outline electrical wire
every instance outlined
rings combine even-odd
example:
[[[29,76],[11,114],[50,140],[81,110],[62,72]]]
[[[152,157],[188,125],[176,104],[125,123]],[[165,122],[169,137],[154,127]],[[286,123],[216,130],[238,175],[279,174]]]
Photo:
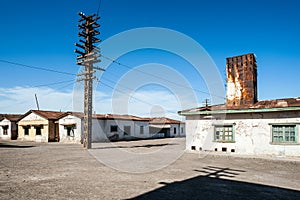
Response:
[[[136,69],[125,64],[119,62],[114,59],[113,59],[102,54],[101,53],[101,57],[102,57],[108,60],[113,62],[114,63],[132,70],[134,70],[152,77],[160,79],[168,82],[174,85],[181,87],[191,89],[189,88],[187,87],[179,84],[175,82],[163,78],[154,74],[148,73],[138,69]],[[217,95],[209,93],[209,92],[204,91],[196,89],[192,89],[193,90],[197,92],[198,92],[208,95],[216,97],[222,99],[227,99],[222,96]]]
[[[52,69],[40,67],[29,65],[19,63],[5,60],[0,59],[0,62],[9,64],[19,66],[33,69],[46,71],[56,73],[67,75],[71,75],[73,76],[75,75],[76,77],[76,74],[71,73],[67,72],[60,71]]]
[[[97,11],[97,16],[99,16],[99,12],[101,7],[102,1],[103,0],[99,0],[99,3]]]
[[[121,93],[126,94],[127,94],[126,92],[122,91],[111,86],[107,84],[102,81],[97,81],[99,82],[105,86]],[[154,105],[146,101],[140,99],[136,97],[131,96],[131,98],[136,100],[147,105],[152,106]],[[178,113],[170,110],[165,110],[169,113],[177,114]]]

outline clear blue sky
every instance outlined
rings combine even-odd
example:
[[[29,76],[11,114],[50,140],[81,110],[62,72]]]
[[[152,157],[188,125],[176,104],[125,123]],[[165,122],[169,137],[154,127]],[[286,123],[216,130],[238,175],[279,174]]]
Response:
[[[298,82],[298,78],[300,74],[300,3],[296,0],[254,0],[250,1],[234,0],[180,0],[102,0],[100,12],[101,19],[100,38],[104,40],[118,33],[129,29],[143,27],[162,27],[172,29],[186,34],[202,45],[214,60],[225,80],[225,58],[251,52],[256,53],[258,68],[258,83],[259,99],[273,99],[300,96],[300,88]],[[78,17],[77,12],[82,11],[88,14],[94,13],[98,10],[99,0],[12,0],[1,2],[0,59],[77,74],[78,68],[75,63],[74,43],[78,41],[77,30]],[[39,85],[75,79],[76,77],[15,66],[0,62],[1,74],[0,88],[31,87]],[[151,61],[151,57],[155,56],[157,52],[145,52],[141,54],[137,53],[120,60],[129,66]],[[106,82],[112,86],[117,80],[127,70],[113,65],[111,70],[103,76],[112,82]],[[61,91],[73,88],[65,83],[48,87]],[[191,78],[192,85],[197,89],[206,90],[206,88],[198,88]],[[97,89],[106,93],[108,88]],[[172,61],[164,61],[171,65]],[[5,99],[2,94],[0,100]],[[207,96],[199,96],[200,99]]]

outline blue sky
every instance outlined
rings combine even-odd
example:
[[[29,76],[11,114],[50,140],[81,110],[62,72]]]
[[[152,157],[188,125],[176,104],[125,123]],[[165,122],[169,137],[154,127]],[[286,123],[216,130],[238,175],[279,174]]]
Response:
[[[300,71],[300,11],[300,3],[296,0],[287,0],[283,1],[275,0],[254,1],[231,0],[184,0],[102,0],[100,11],[101,20],[100,39],[105,40],[114,35],[130,29],[144,27],[162,27],[178,31],[194,39],[205,48],[216,64],[225,82],[225,58],[251,52],[256,54],[258,67],[258,85],[259,99],[273,99],[289,97],[299,97],[300,91],[297,82]],[[88,14],[94,13],[98,10],[99,0],[39,0],[11,0],[1,2],[0,59],[39,67],[43,67],[76,74],[79,68],[75,63],[74,43],[78,41],[77,30],[78,17],[77,12],[82,11]],[[0,62],[1,73],[0,96],[0,112],[24,112],[35,108],[34,93],[38,95],[43,109],[64,110],[72,109],[72,95],[74,76],[60,74],[31,69]],[[165,64],[173,68],[188,79],[194,90],[208,91],[201,77],[193,76],[193,71],[187,62],[169,53],[156,50],[145,50],[130,53],[121,57],[118,61],[133,67],[143,64],[154,62]],[[111,87],[99,84],[97,90],[100,96],[95,98],[99,102],[103,96],[109,97],[115,84],[129,69],[113,64],[103,75],[103,81]],[[210,96],[204,93],[197,93],[199,105]],[[151,104],[160,104],[152,98],[157,94],[153,93],[148,97],[141,97]],[[143,92],[149,91],[164,90],[160,88],[146,86]],[[110,110],[98,107],[96,112],[110,112]],[[65,83],[50,85],[46,84],[61,82]],[[129,114],[144,114],[133,111]],[[170,108],[175,112],[176,106]],[[60,97],[61,101],[54,101]]]

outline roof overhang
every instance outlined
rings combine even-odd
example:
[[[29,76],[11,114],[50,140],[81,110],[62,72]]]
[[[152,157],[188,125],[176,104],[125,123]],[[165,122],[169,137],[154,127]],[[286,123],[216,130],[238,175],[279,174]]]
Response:
[[[178,114],[183,116],[194,115],[204,115],[223,114],[233,114],[252,113],[258,113],[275,112],[294,111],[300,111],[300,107],[282,107],[280,108],[258,108],[240,109],[236,109],[220,110],[202,111],[179,111]]]

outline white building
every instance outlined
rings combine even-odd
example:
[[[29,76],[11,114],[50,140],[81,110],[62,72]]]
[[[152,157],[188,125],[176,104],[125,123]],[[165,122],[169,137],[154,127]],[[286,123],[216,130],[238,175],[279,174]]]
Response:
[[[0,120],[0,138],[3,139],[13,140],[17,139],[18,135],[18,129],[17,122],[22,115],[14,114],[3,114]]]
[[[149,138],[149,122],[147,119],[129,115],[123,115],[101,114],[94,114],[92,121],[92,142],[105,142],[117,140],[130,140],[140,138]],[[83,139],[83,113],[71,113],[59,120],[60,138],[60,142],[67,142],[82,143]]]
[[[185,132],[184,123],[179,121],[166,118],[156,118],[152,119],[139,117],[130,115],[102,114],[94,114],[92,117],[92,142],[103,142],[123,140],[130,140],[151,138],[164,137],[185,137]],[[59,134],[60,142],[73,143],[83,143],[83,113],[70,112],[59,120]]]
[[[209,106],[179,111],[180,115],[186,116],[186,146],[187,150],[207,152],[222,152],[231,154],[256,155],[289,156],[300,156],[300,98],[293,98],[261,101],[257,101],[257,76],[255,58],[253,54],[227,58],[227,100],[226,104]]]
[[[160,138],[179,137],[185,137],[185,123],[181,121],[175,120],[168,118],[152,118],[149,120],[150,136],[153,138]]]

